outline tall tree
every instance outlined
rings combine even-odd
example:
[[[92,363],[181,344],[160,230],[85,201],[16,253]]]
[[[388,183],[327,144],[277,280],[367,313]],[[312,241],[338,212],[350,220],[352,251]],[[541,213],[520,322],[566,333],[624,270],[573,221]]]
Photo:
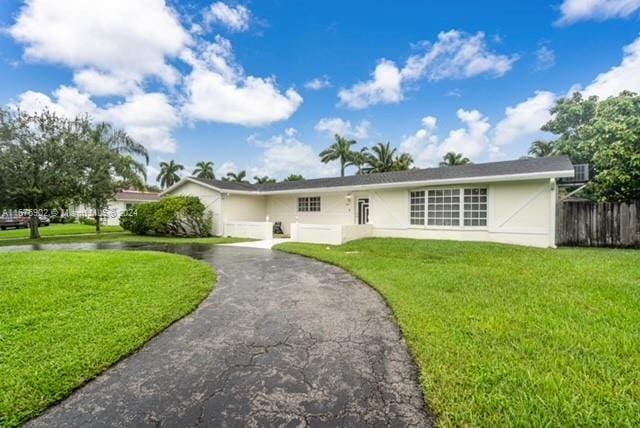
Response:
[[[242,183],[246,183],[246,172],[247,171],[243,170],[237,173],[233,172],[228,172],[224,178],[222,179],[225,181],[229,181]]]
[[[197,177],[197,178],[213,180],[215,179],[214,168],[214,163],[210,161],[201,161],[196,164],[196,167],[193,172],[193,175]]]
[[[584,138],[581,134],[583,127],[589,124],[595,118],[598,108],[598,98],[594,96],[585,99],[580,92],[576,92],[569,98],[560,99],[551,110],[552,118],[549,122],[542,126],[541,130],[558,135],[558,138],[553,142],[556,153],[568,155],[574,163],[590,163],[593,154],[588,146],[583,144]]]
[[[302,175],[298,174],[291,174],[283,180],[283,182],[287,182],[300,181],[305,180],[305,179]]]
[[[472,163],[468,157],[464,157],[462,153],[448,152],[443,157],[443,161],[439,162],[439,166],[443,167],[450,166],[454,166],[467,165]]]
[[[385,143],[387,144],[379,143],[371,148],[371,154],[369,154],[367,161],[369,171],[373,173],[388,172],[394,170],[395,157],[397,149],[391,147],[389,142]]]
[[[531,145],[528,152],[529,155],[535,157],[546,157],[551,156],[555,154],[555,144],[549,141],[535,140]]]
[[[268,176],[254,176],[254,180],[256,184],[266,184],[275,183],[276,181],[275,179]]]
[[[148,154],[146,148],[135,141],[125,132],[105,123],[100,123],[94,126],[87,124],[81,143],[75,147],[76,151],[77,166],[79,171],[79,187],[74,199],[92,208],[96,225],[96,232],[100,232],[102,216],[116,215],[116,213],[104,212],[118,192],[132,187],[140,189],[144,188],[146,180],[146,166],[148,162]]]
[[[81,139],[87,122],[86,117],[73,120],[64,119],[49,111],[33,114],[0,109],[0,194],[0,205],[16,209],[22,209],[30,218],[30,238],[40,238],[38,226],[38,215],[42,210],[51,206],[57,200],[70,197],[78,187],[78,173],[73,149]]]
[[[174,184],[180,181],[180,176],[177,172],[184,170],[184,166],[176,163],[172,160],[168,162],[160,162],[160,172],[157,177],[156,180],[160,182],[161,187],[164,188],[170,187]]]
[[[410,154],[406,153],[401,153],[394,158],[393,171],[402,171],[411,169],[413,162],[413,158]]]
[[[319,153],[322,163],[328,163],[339,159],[341,168],[341,176],[344,176],[345,172],[345,168],[351,159],[352,153],[351,147],[356,144],[356,140],[349,140],[335,133],[335,143],[331,144],[328,148]]]
[[[585,190],[585,195],[601,201],[628,202],[640,199],[640,96],[634,92],[624,91],[617,96],[601,100],[596,97],[583,98],[580,93],[576,93],[570,98],[559,100],[552,110],[553,118],[541,129],[558,135],[558,139],[554,141],[557,153],[568,155],[574,163],[587,163],[591,165],[592,177]]]
[[[352,152],[346,166],[355,166],[357,169],[357,174],[361,174],[367,172],[365,166],[367,162],[369,155],[369,150],[367,147],[363,147],[358,151]]]

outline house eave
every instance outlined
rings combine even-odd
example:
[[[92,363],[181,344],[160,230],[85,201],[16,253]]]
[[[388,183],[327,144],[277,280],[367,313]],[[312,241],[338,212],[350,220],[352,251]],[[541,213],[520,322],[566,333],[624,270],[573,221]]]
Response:
[[[367,190],[386,189],[416,187],[449,185],[452,184],[466,184],[483,183],[506,182],[558,178],[572,175],[574,171],[561,171],[534,173],[489,176],[467,177],[451,179],[409,181],[389,183],[380,183],[364,185],[350,186],[343,186],[307,188],[284,190],[248,192],[252,194],[270,195],[283,194],[318,192],[358,191]]]
[[[285,194],[308,193],[350,192],[357,191],[383,189],[449,185],[456,184],[467,184],[524,181],[529,180],[547,179],[569,177],[573,176],[574,170],[561,170],[559,171],[548,171],[532,173],[454,178],[448,179],[410,181],[346,186],[318,187],[314,187],[280,190],[240,190],[224,189],[214,186],[186,177],[163,192],[162,191],[161,196],[165,196],[188,182],[191,182],[224,194],[248,195],[263,196]]]

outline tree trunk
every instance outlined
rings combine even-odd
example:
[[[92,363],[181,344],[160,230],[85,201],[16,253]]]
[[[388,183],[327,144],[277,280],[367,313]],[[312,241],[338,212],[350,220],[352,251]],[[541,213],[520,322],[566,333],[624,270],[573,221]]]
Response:
[[[95,216],[94,218],[96,222],[95,228],[96,226],[96,233],[100,233],[100,210],[99,206],[96,206],[95,211]]]
[[[344,177],[345,167],[345,161],[343,160],[341,160],[341,177]]]
[[[30,239],[39,239],[40,237],[38,221],[38,208],[37,208],[31,213],[29,225],[30,229]]]

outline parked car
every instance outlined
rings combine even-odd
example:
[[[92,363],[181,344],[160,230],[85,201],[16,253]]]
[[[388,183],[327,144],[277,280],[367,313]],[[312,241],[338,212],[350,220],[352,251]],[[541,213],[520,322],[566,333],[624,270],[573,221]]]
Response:
[[[4,230],[8,228],[29,228],[29,217],[21,216],[0,216],[0,230]]]
[[[40,215],[42,216],[38,216],[38,220],[39,226],[43,226],[46,227],[50,225],[50,219],[48,216]]]

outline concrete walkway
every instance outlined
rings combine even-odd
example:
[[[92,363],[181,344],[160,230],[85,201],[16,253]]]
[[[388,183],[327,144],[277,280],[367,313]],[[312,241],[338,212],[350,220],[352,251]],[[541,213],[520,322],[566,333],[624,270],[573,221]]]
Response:
[[[390,311],[377,293],[342,270],[316,261],[275,251],[233,247],[185,247],[100,244],[96,248],[115,248],[158,249],[186,254],[215,265],[219,275],[218,287],[195,311],[150,341],[138,352],[122,361],[28,424],[32,427],[159,426],[175,427],[206,426],[433,426],[434,420],[424,403],[417,371]]]
[[[271,249],[273,246],[278,244],[293,241],[289,238],[273,238],[273,239],[254,241],[233,243],[227,244],[222,244],[220,245],[228,246],[248,248]]]

